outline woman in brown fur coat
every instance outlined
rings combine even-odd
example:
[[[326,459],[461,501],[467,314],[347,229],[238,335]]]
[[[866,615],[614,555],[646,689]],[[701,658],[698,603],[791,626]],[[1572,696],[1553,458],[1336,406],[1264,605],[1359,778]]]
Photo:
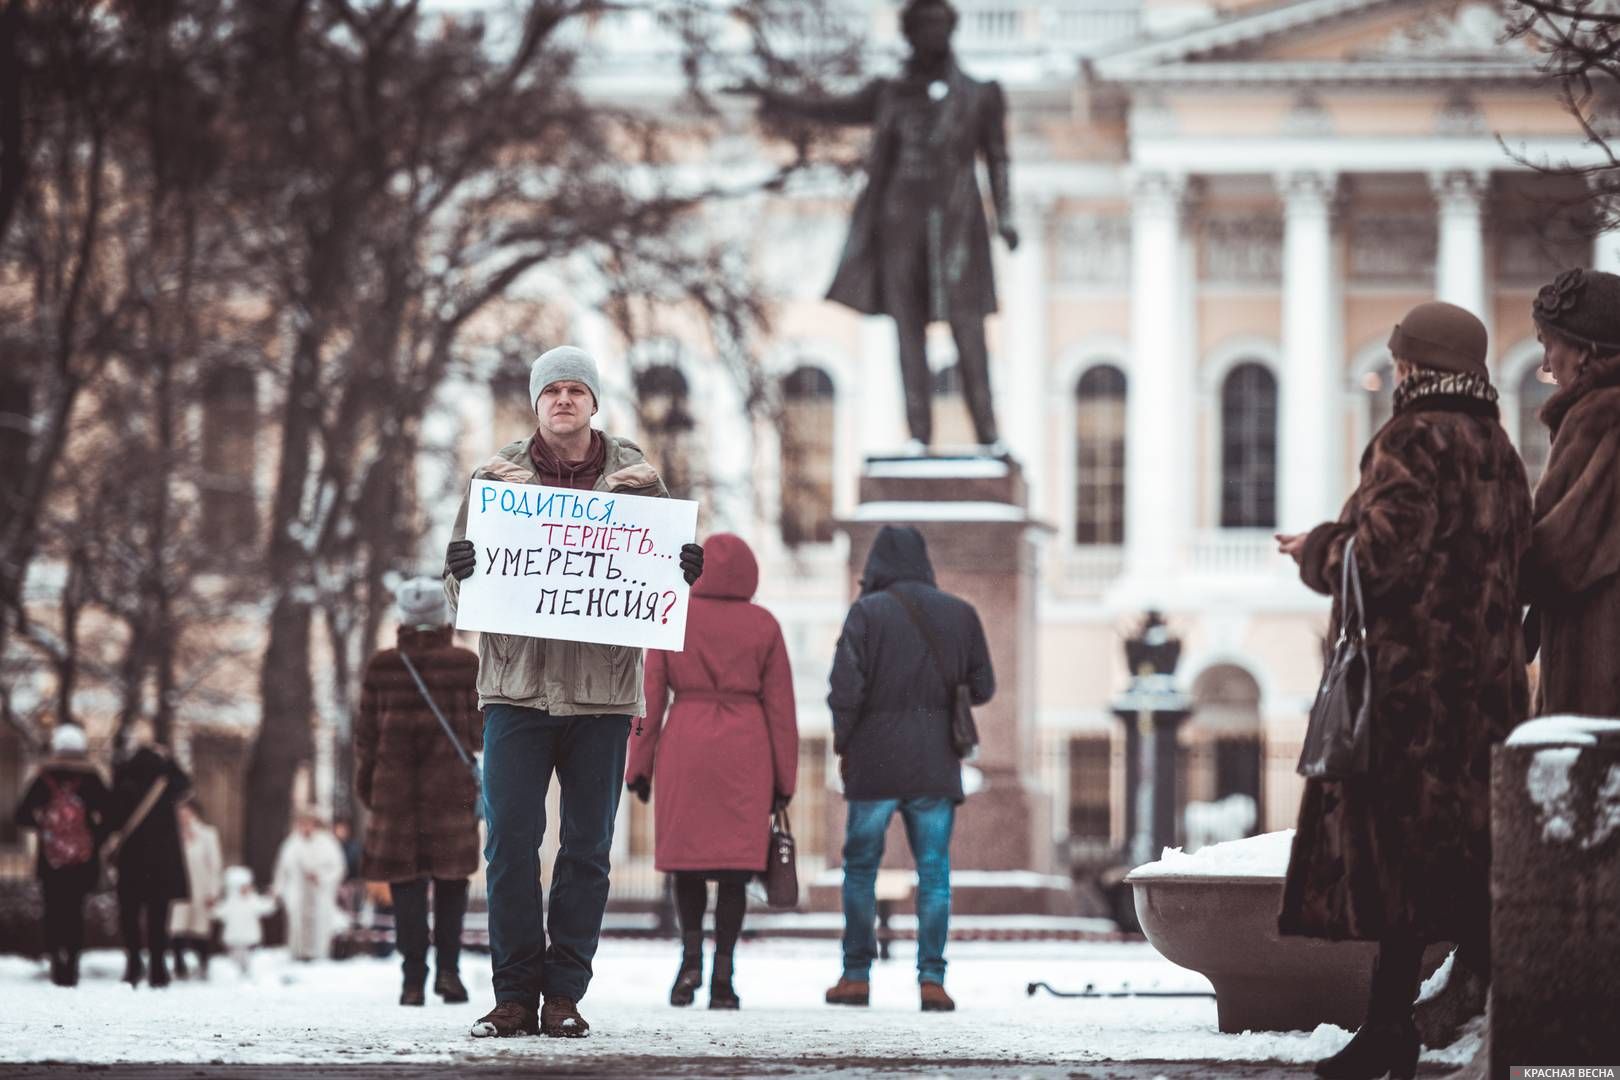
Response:
[[[390,882],[398,946],[403,958],[402,1005],[424,1005],[428,942],[428,881],[432,879],[436,954],[435,992],[447,1002],[460,1003],[469,999],[457,972],[469,879],[478,867],[477,779],[464,758],[483,749],[483,721],[476,690],[478,660],[475,652],[455,646],[442,584],[435,578],[416,578],[401,584],[397,594],[400,623],[397,648],[379,651],[366,666],[355,738],[357,795],[369,811],[361,871],[366,880]],[[445,731],[411,673],[413,665],[451,730]]]
[[[1534,606],[1530,625],[1539,629],[1540,665],[1536,713],[1620,717],[1620,566],[1620,276],[1580,269],[1568,271],[1540,291],[1533,307],[1539,335],[1546,351],[1543,365],[1560,387],[1540,413],[1553,438],[1547,468],[1535,494],[1533,543],[1523,580],[1524,598]]]
[[[1347,1048],[1316,1066],[1319,1077],[1413,1076],[1419,1049],[1413,1014],[1423,947],[1434,942],[1457,942],[1488,958],[1489,749],[1528,713],[1528,692],[1517,602],[1520,564],[1530,540],[1530,499],[1522,461],[1499,424],[1496,396],[1485,367],[1486,330],[1476,317],[1452,304],[1430,303],[1415,308],[1396,328],[1390,343],[1399,379],[1393,417],[1374,437],[1362,460],[1360,482],[1338,519],[1300,536],[1278,538],[1284,551],[1298,559],[1306,585],[1334,596],[1334,637],[1342,617],[1341,570],[1346,541],[1352,537],[1365,598],[1373,687],[1372,772],[1362,780],[1306,783],[1278,924],[1284,934],[1380,942],[1367,1019]]]

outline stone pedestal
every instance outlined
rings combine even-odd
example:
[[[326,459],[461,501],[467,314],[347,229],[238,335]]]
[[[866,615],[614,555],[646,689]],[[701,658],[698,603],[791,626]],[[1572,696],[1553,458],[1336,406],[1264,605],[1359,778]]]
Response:
[[[1506,1077],[1512,1065],[1620,1065],[1620,868],[1620,723],[1546,720],[1523,725],[1492,756],[1492,978],[1489,1045],[1490,1077]]]
[[[1075,913],[1075,902],[1066,876],[1055,876],[1050,799],[1034,782],[1035,587],[1037,543],[1045,528],[1029,516],[1026,485],[1017,463],[975,457],[870,459],[860,482],[860,506],[852,519],[841,523],[850,536],[850,596],[855,597],[871,544],[883,525],[913,525],[924,534],[939,587],[973,604],[983,622],[998,686],[992,701],[974,712],[982,744],[974,765],[983,775],[983,785],[959,809],[952,843],[953,911],[966,914]],[[884,866],[912,866],[898,816],[887,838]],[[837,862],[845,809],[841,801],[832,806],[829,834],[832,861]],[[827,886],[812,899],[815,906],[837,907],[836,889]],[[918,677],[937,678],[931,667]]]

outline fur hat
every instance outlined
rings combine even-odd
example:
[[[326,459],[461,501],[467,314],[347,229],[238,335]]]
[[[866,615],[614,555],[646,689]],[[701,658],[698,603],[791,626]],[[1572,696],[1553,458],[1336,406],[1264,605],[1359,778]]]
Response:
[[[1415,306],[1394,328],[1387,347],[1393,357],[1424,368],[1489,377],[1486,361],[1488,334],[1484,325],[1478,317],[1459,306],[1441,301],[1431,301]]]
[[[1540,289],[1533,303],[1533,314],[1537,324],[1592,350],[1596,356],[1620,355],[1620,276],[1607,272],[1575,268],[1562,273],[1552,282]]]
[[[562,381],[576,381],[586,386],[592,395],[594,404],[599,408],[601,395],[598,370],[594,359],[582,349],[574,346],[559,346],[544,353],[535,360],[531,368],[529,391],[531,408],[535,408],[540,395],[551,384]]]
[[[51,753],[60,756],[84,756],[88,749],[86,734],[83,728],[75,723],[60,723],[52,731],[50,741]]]
[[[401,626],[412,628],[430,627],[437,628],[450,625],[451,620],[443,584],[439,579],[425,576],[408,579],[397,587],[395,594],[397,615]]]

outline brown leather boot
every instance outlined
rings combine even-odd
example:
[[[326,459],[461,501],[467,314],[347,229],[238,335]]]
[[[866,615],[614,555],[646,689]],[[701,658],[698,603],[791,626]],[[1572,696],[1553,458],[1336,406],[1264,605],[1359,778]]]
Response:
[[[825,1000],[829,1005],[869,1006],[870,984],[866,981],[856,981],[841,977],[836,985],[826,991]]]
[[[588,1037],[590,1026],[579,1013],[575,1002],[567,997],[545,997],[540,1014],[541,1033],[549,1037],[578,1038]]]
[[[500,1003],[471,1027],[471,1035],[476,1038],[491,1037],[507,1037],[538,1034],[537,1014],[535,1009],[522,1003],[509,1001]]]
[[[920,986],[920,998],[922,1011],[936,1012],[949,1012],[955,1010],[955,1002],[947,993],[941,984],[930,982],[922,982]]]

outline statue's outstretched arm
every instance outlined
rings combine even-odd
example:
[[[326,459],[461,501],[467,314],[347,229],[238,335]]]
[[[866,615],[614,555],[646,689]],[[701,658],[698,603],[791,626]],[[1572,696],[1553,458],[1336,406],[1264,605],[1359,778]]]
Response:
[[[867,125],[875,121],[882,80],[873,80],[856,93],[845,95],[804,95],[788,93],[761,86],[752,87],[759,98],[764,111],[799,117],[821,122],[848,125]]]

